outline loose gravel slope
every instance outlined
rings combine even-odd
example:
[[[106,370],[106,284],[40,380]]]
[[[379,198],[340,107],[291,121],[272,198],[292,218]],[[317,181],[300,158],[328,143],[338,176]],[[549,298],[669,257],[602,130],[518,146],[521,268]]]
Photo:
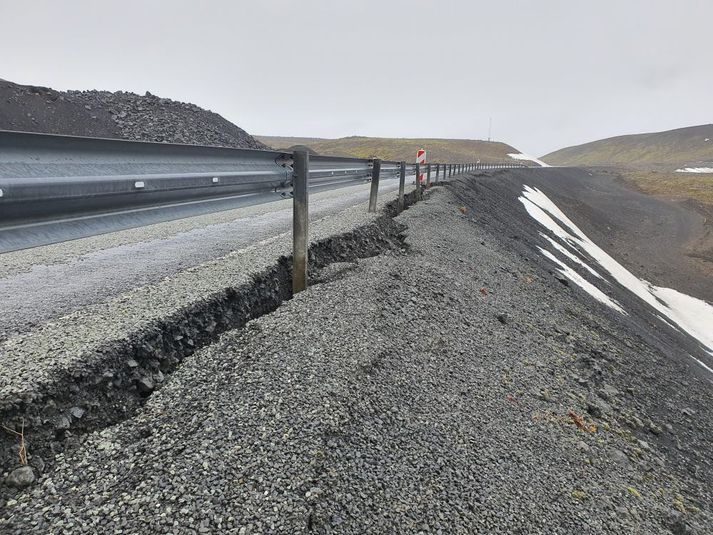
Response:
[[[397,218],[406,228],[406,247],[353,263],[332,264],[316,276],[318,284],[240,330],[225,333],[219,341],[187,358],[164,387],[153,394],[135,418],[91,435],[73,451],[63,453],[35,487],[14,496],[1,510],[0,529],[3,533],[574,533],[707,533],[711,525],[711,468],[709,460],[713,390],[710,381],[692,373],[681,358],[668,358],[675,347],[648,340],[616,314],[584,294],[560,283],[520,235],[509,233],[503,221],[494,226],[486,207],[478,204],[470,179],[438,190]]]
[[[0,79],[0,129],[9,130],[81,136],[117,138],[133,140],[221,146],[225,147],[266,149],[267,147],[240,128],[218,114],[195,105],[156,96],[147,91],[144,95],[121,91],[114,92],[90,90],[84,91],[60,91],[45,87],[21,85]]]

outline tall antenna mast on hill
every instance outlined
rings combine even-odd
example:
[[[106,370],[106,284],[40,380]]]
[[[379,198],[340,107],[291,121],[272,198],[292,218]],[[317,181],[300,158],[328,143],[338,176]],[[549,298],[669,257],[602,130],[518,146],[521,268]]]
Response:
[[[491,140],[492,128],[492,117],[489,117],[489,123],[488,138],[488,142],[492,141]]]

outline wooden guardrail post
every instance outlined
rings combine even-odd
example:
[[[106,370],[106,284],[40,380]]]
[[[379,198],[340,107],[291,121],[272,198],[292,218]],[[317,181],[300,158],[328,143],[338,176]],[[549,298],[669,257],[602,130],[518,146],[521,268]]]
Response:
[[[298,150],[293,153],[293,268],[292,279],[293,295],[306,289],[307,285],[308,263],[308,247],[309,243],[308,232],[309,217],[308,202],[309,153],[305,150]]]
[[[398,206],[398,213],[402,212],[404,209],[405,182],[406,170],[406,165],[404,161],[400,162],[399,181]]]
[[[426,188],[430,188],[431,186],[431,165],[429,162],[427,165],[427,173],[426,184]]]
[[[372,172],[370,195],[369,202],[369,212],[376,212],[377,208],[378,192],[380,176],[381,160],[379,159],[373,159]]]

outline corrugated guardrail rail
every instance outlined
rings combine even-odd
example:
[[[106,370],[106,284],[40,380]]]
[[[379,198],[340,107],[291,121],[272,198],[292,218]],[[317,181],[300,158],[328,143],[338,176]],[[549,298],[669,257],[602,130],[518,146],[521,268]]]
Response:
[[[90,211],[94,212],[180,200],[195,199],[231,194],[276,191],[290,191],[292,178],[292,154],[287,152],[141,142],[20,132],[0,131],[0,224],[38,220]],[[374,165],[371,159],[344,158],[310,155],[309,184],[326,186],[371,179]],[[521,166],[519,164],[427,164],[429,179],[433,168],[435,181],[469,169]],[[399,162],[381,161],[380,166],[381,177],[396,177],[400,169]],[[408,174],[416,172],[416,165],[407,165]]]

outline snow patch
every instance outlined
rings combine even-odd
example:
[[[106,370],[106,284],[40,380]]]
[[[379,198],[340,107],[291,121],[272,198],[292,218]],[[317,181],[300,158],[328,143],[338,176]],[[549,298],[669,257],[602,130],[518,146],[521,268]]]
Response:
[[[576,263],[588,270],[591,274],[600,279],[605,280],[601,275],[582,260],[576,255],[570,252],[568,249],[561,245],[553,239],[541,232],[540,235],[549,241],[554,248],[563,254],[571,260]]]
[[[508,156],[514,159],[519,160],[531,161],[537,164],[542,167],[551,167],[550,165],[536,158],[526,154],[522,153],[514,153],[512,154],[508,154]]]
[[[690,173],[709,174],[713,174],[713,168],[709,167],[688,167],[686,168],[676,169],[675,172],[682,173]]]
[[[523,204],[529,215],[541,224],[575,252],[582,250],[592,258],[618,282],[648,304],[663,316],[700,342],[709,352],[713,355],[713,306],[704,301],[669,288],[658,287],[634,275],[593,242],[541,191],[525,185],[523,194],[519,199]],[[556,260],[557,264],[561,266],[563,262]]]
[[[623,308],[614,300],[609,297],[595,286],[582,277],[568,266],[558,259],[550,252],[540,247],[540,250],[542,254],[560,266],[560,273],[575,283],[596,299],[613,309],[623,314],[627,314]]]

